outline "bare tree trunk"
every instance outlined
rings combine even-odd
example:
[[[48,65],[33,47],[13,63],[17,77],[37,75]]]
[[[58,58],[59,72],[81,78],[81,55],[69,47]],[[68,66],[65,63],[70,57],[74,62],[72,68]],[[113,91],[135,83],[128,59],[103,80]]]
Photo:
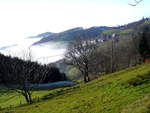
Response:
[[[84,74],[84,82],[89,82],[90,80],[89,76],[88,71],[85,71]]]
[[[88,59],[86,62],[85,68],[85,72],[86,82],[89,82],[90,81],[89,74],[88,63]]]
[[[114,39],[112,37],[112,41],[111,54],[111,73],[115,72],[114,71]]]
[[[31,103],[30,102],[27,95],[24,95],[25,98],[27,103]]]
[[[86,78],[86,75],[84,75],[84,81],[85,83],[88,82]]]
[[[90,81],[90,77],[88,75],[87,77],[87,81],[89,82]]]
[[[25,98],[27,103],[30,103],[30,101],[28,97],[27,91],[23,91],[25,92],[22,92],[22,94]]]
[[[30,105],[32,102],[31,93],[32,92],[28,91],[28,96]]]
[[[34,101],[32,101],[31,92],[28,90],[24,90],[23,92],[21,91],[17,91],[17,92],[22,94],[25,98],[26,102],[30,104]]]

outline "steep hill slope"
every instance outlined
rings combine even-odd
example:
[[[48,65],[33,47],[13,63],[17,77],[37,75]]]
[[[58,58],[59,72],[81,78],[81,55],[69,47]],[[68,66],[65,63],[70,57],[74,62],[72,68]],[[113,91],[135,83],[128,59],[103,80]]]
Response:
[[[34,104],[28,105],[21,105],[17,107],[13,108],[8,108],[4,110],[0,110],[2,111],[0,113],[10,112],[8,113],[65,113],[150,113],[150,63],[146,63],[148,64],[145,64],[134,67],[124,70],[111,74],[102,77],[96,80],[90,82],[86,84],[82,83],[72,87],[68,88],[62,88],[54,90],[48,91],[38,91],[34,92],[34,97],[39,97],[39,102],[35,102]],[[13,102],[14,106],[20,98],[21,100],[21,97],[15,96],[14,93],[4,94],[4,91],[2,96],[1,94],[0,101],[0,106],[10,106]]]

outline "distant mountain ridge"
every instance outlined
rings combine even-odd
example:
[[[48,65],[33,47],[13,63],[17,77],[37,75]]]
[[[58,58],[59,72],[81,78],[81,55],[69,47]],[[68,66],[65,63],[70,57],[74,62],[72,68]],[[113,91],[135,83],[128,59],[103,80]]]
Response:
[[[32,36],[28,38],[42,38],[50,36],[56,33],[48,32],[44,32],[46,33],[42,33],[36,36]]]
[[[82,37],[84,39],[91,39],[91,38],[99,36],[104,30],[108,30],[113,28],[111,27],[102,26],[100,27],[93,27],[86,29],[81,28],[83,27],[79,27],[71,29],[58,33],[53,33],[48,36],[47,36],[43,38],[39,41],[35,43],[34,44],[34,45],[44,43],[51,41],[73,41],[79,37]]]
[[[78,37],[82,37],[85,40],[94,39],[92,38],[101,37],[105,37],[105,35],[112,35],[112,33],[128,34],[132,34],[132,32],[136,31],[136,32],[140,31],[147,25],[149,25],[150,21],[150,19],[148,18],[142,18],[141,20],[126,24],[121,26],[111,27],[107,26],[103,26],[93,27],[85,29],[81,27],[79,27],[67,30],[62,32],[56,33],[54,33],[48,32],[37,35],[36,37],[43,37],[42,39],[34,43],[33,45],[36,45],[52,41],[66,41],[68,42],[76,40]]]
[[[2,47],[0,47],[0,50],[4,50],[12,47],[17,46],[17,44],[15,44],[11,45]]]

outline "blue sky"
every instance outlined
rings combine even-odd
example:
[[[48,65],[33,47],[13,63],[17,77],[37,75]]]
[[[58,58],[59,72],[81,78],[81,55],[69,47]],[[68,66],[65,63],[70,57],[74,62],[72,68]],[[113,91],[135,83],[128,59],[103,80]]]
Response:
[[[150,12],[149,14],[150,8],[150,0],[144,0],[139,4],[135,7],[128,5],[128,3],[134,3],[134,0],[0,0],[0,42],[5,41],[14,41],[30,36],[49,31],[52,32],[57,32],[64,31],[64,30],[76,27],[82,27],[86,28],[94,26],[104,26],[102,25],[111,26],[115,26],[124,24],[141,19],[143,17],[150,17]]]

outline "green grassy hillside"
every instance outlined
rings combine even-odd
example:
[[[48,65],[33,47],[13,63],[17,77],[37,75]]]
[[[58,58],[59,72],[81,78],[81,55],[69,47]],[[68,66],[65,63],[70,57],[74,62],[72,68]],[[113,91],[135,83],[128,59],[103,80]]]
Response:
[[[146,63],[148,64],[141,65],[134,67],[121,71],[108,75],[102,77],[98,79],[85,84],[84,83],[78,84],[75,86],[67,88],[62,88],[54,90],[41,91],[37,91],[33,92],[34,99],[36,102],[30,105],[28,105],[24,104],[25,101],[23,99],[20,95],[17,95],[13,92],[6,93],[5,90],[1,90],[0,103],[1,108],[0,113],[150,113],[150,63]],[[8,107],[4,109],[3,110],[4,107]]]

